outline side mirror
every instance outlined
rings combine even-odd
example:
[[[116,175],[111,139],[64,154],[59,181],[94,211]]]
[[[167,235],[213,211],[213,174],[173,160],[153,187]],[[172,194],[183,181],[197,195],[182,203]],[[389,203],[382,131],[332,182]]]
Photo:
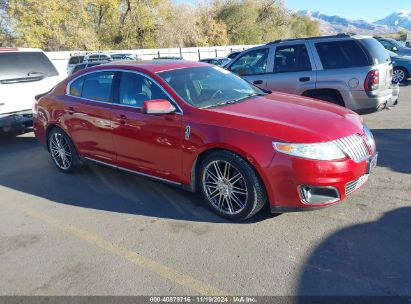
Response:
[[[398,50],[398,48],[394,46],[394,48],[393,46],[391,50],[394,52],[397,52]]]
[[[149,114],[169,114],[175,112],[176,108],[170,103],[170,101],[163,99],[156,99],[152,100],[147,100],[143,102],[142,107],[142,113]]]

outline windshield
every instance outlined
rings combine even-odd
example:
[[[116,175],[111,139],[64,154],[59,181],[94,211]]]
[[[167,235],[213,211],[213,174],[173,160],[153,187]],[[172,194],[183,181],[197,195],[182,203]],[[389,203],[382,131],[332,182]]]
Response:
[[[266,95],[267,93],[228,71],[216,66],[214,67],[204,67],[188,68],[163,72],[158,73],[185,102],[195,107],[201,108],[218,106],[230,103],[240,102],[250,97],[260,95]]]
[[[398,48],[404,48],[404,44],[403,46],[401,43],[394,39],[390,39],[390,43],[391,42]]]
[[[0,80],[15,79],[32,77],[32,78],[57,76],[58,73],[54,66],[44,53],[40,52],[11,52],[9,53],[0,53]]]

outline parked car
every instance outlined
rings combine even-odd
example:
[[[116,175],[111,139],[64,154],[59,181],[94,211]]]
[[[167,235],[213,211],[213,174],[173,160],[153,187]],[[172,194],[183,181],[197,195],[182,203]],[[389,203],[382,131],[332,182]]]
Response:
[[[103,64],[106,64],[110,62],[110,61],[105,60],[103,61],[99,61],[85,62],[75,65],[72,70],[70,74],[68,75],[70,75],[84,69],[95,66]]]
[[[231,59],[223,57],[218,57],[216,58],[207,58],[199,60],[201,62],[203,62],[219,66],[224,66],[228,64],[231,60]]]
[[[71,74],[73,69],[75,65],[82,63],[83,63],[84,59],[86,55],[85,53],[81,54],[77,54],[70,56],[70,58],[67,65],[67,75],[69,75]]]
[[[396,83],[403,83],[407,81],[411,74],[411,56],[400,56],[397,54],[393,52],[387,50],[391,58],[391,60],[393,64],[393,82]]]
[[[302,39],[279,40],[247,50],[230,62],[225,68],[264,89],[301,95],[327,101],[346,107],[359,113],[373,112],[396,104],[398,98],[399,90],[397,86],[392,86],[392,66],[388,55],[383,47],[375,39],[365,36],[353,36],[344,34],[329,36],[325,36]]]
[[[67,67],[67,75],[71,75],[73,73],[73,69],[78,66],[78,65],[83,63],[111,61],[113,60],[110,55],[103,53],[76,53],[70,57]]]
[[[391,38],[384,38],[378,37],[376,38],[384,47],[384,48],[388,50],[396,53],[399,55],[404,55],[411,56],[411,49],[402,44],[396,40]]]
[[[101,61],[112,61],[112,59],[110,55],[109,54],[101,53],[92,53],[90,54],[89,54],[84,57],[84,61],[90,62]]]
[[[281,93],[267,93],[235,75],[219,67],[197,62],[184,61],[152,62],[123,64],[112,64],[95,67],[78,73],[63,81],[50,92],[37,98],[34,109],[34,128],[37,139],[47,147],[53,162],[62,172],[69,173],[75,171],[82,161],[93,162],[169,183],[191,191],[200,191],[212,210],[218,214],[233,220],[242,220],[253,216],[268,202],[273,212],[307,210],[330,205],[342,200],[363,185],[376,164],[377,154],[373,136],[360,117],[350,110],[323,101]]]
[[[61,80],[57,71],[53,64],[41,49],[15,48],[0,48],[0,132],[23,132],[32,126],[32,108],[35,95],[49,91]]]
[[[126,60],[138,60],[138,57],[136,55],[128,53],[121,53],[117,54],[110,54],[110,58],[111,57],[113,61]]]
[[[233,59],[239,55],[239,54],[243,52],[241,51],[234,51],[232,52],[226,56],[228,58],[232,60]]]

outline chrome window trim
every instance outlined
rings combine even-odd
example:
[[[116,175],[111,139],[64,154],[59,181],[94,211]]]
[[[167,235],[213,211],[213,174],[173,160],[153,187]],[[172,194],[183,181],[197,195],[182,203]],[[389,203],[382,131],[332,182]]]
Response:
[[[116,169],[130,173],[132,173],[140,176],[145,177],[163,182],[178,186],[181,186],[182,184],[178,182],[173,181],[168,179],[162,178],[148,174],[133,170],[122,167],[115,165],[111,164],[88,157],[83,157],[86,159],[92,162],[110,167],[111,168]]]
[[[138,71],[123,69],[103,69],[99,70],[95,70],[87,72],[76,77],[69,81],[66,87],[66,95],[72,97],[77,98],[88,101],[99,103],[115,105],[132,109],[140,109],[143,107],[138,107],[111,102],[100,101],[86,98],[79,96],[71,95],[70,90],[71,84],[80,78],[84,77],[90,74],[101,72],[125,72],[137,74],[143,77],[147,78],[159,87],[166,95],[170,99],[172,104],[174,105],[177,110],[175,114],[183,115],[183,111],[179,104],[175,100],[159,83],[150,76],[144,73]]]

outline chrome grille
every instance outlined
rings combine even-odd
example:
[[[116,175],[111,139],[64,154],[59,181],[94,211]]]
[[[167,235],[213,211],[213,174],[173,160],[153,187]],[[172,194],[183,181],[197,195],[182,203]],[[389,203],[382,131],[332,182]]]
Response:
[[[349,157],[356,162],[360,162],[366,159],[370,156],[365,140],[358,134],[354,134],[334,141],[335,144]]]
[[[350,182],[348,182],[345,186],[345,194],[347,195],[351,193],[361,187],[368,179],[368,175],[364,175],[359,178]]]

